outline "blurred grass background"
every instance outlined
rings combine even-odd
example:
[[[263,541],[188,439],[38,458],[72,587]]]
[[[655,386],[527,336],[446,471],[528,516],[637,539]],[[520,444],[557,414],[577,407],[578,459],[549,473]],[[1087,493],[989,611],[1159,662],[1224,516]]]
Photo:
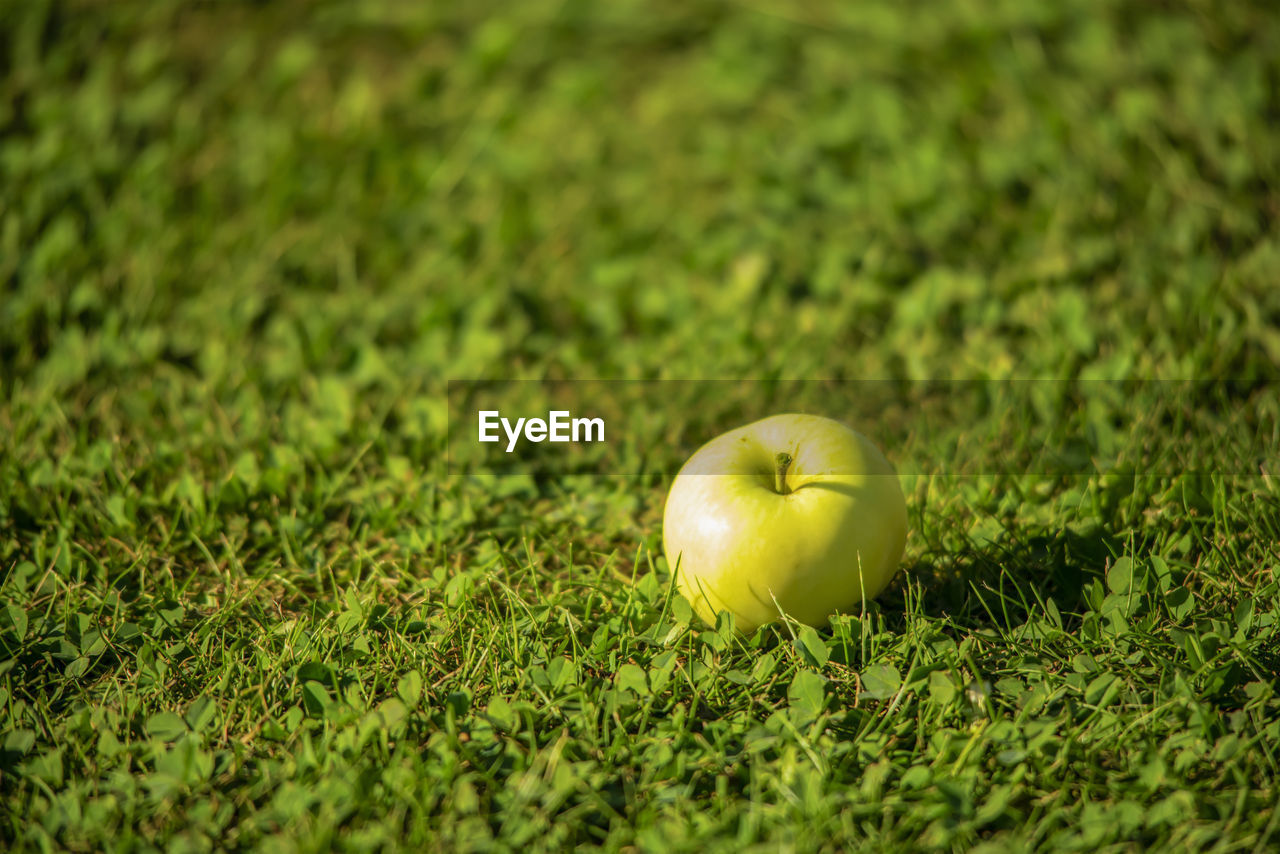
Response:
[[[608,723],[617,668],[630,657],[661,673],[639,635],[656,628],[665,563],[655,554],[664,484],[660,479],[449,478],[443,465],[446,379],[525,378],[1245,379],[1268,394],[1280,363],[1280,24],[1268,2],[681,2],[135,2],[0,0],[0,532],[4,837],[23,846],[321,847],[372,843],[683,845],[967,846],[998,833],[996,845],[1262,847],[1275,829],[1274,715],[1276,490],[1271,479],[980,480],[912,485],[909,569],[928,595],[902,584],[877,618],[845,628],[862,642],[837,673],[815,646],[780,646],[792,694],[721,637],[684,623],[690,658],[737,654],[747,681],[726,696],[719,664],[622,708],[635,751],[590,760],[608,732],[571,736],[594,797],[559,780],[545,751],[560,737],[548,692],[580,684],[579,708]],[[886,702],[849,712],[822,777],[796,784],[790,729],[745,778],[712,767],[780,701],[813,712],[812,670],[855,699],[871,668],[894,667],[915,696],[919,649],[933,649],[958,682],[1019,673],[1035,596],[1057,597],[1046,696],[1109,697],[1118,586],[1136,576],[1155,597],[1142,641],[1155,674],[1128,673],[1127,728],[1095,730],[1107,713],[1058,707],[1064,753],[1024,764],[1004,742],[940,753],[958,781],[900,771],[928,754],[929,731],[968,719],[963,691],[939,689],[895,707],[919,741],[889,763]],[[705,765],[673,772],[671,794],[650,776],[670,742]],[[995,615],[965,578],[1012,585],[1025,596]],[[472,751],[458,736],[496,720],[515,735]],[[690,691],[728,727],[693,737]],[[638,547],[659,586],[634,599],[629,581]],[[571,650],[578,679],[526,682]],[[510,662],[482,643],[507,625]],[[944,628],[971,647],[920,646]],[[1139,413],[1143,401],[1117,399],[1101,417]],[[1018,439],[993,430],[993,459]],[[974,805],[997,790],[1005,800],[987,815]],[[1123,550],[1132,575],[1107,576]],[[1187,637],[1162,647],[1179,620]]]

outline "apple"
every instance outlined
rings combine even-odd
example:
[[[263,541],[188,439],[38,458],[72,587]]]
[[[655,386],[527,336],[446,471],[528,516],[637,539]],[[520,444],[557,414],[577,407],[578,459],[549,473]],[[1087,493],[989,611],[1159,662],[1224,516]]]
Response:
[[[677,578],[677,588],[703,619],[714,625],[717,612],[727,610],[735,616],[735,626],[745,634],[786,614],[813,627],[824,627],[833,613],[856,609],[885,589],[896,572],[905,547],[907,516],[904,495],[893,467],[869,439],[846,425],[826,417],[804,414],[781,414],[757,421],[716,437],[693,454],[674,479],[664,508],[663,535],[665,555]]]

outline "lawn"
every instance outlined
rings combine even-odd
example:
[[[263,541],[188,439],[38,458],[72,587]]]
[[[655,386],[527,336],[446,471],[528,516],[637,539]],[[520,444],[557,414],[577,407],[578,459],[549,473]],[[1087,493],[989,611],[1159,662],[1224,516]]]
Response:
[[[1280,28],[1270,2],[794,2],[179,2],[175,0],[0,0],[0,847],[9,850],[391,850],[916,851],[1276,851],[1280,841]],[[781,622],[747,636],[699,622],[673,588],[660,533],[665,490],[687,453],[725,428],[791,408],[841,417],[875,439],[901,473],[911,526],[900,575],[881,598],[819,630]],[[472,380],[558,382],[621,419],[603,455],[558,459],[548,447],[504,467],[458,452],[454,398]]]

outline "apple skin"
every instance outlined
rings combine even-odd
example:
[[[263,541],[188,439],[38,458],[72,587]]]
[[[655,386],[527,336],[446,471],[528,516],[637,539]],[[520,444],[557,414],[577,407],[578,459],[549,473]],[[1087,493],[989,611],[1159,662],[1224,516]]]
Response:
[[[677,587],[703,619],[714,625],[718,610],[733,612],[736,627],[745,634],[780,618],[780,611],[815,628],[825,626],[834,612],[854,610],[884,590],[896,572],[905,547],[907,520],[905,500],[895,470],[868,438],[836,420],[808,414],[781,414],[730,431],[708,442],[687,461],[673,481],[664,510],[663,539],[668,563],[677,574]],[[777,454],[786,453],[793,458],[785,474],[786,495],[776,491]]]

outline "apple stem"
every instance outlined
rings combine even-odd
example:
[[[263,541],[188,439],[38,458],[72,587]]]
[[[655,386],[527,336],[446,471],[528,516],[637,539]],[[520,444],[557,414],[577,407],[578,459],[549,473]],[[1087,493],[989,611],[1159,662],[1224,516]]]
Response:
[[[789,453],[781,452],[776,455],[775,488],[776,492],[782,495],[790,494],[791,490],[787,487],[785,478],[788,469],[793,460],[792,456]]]

